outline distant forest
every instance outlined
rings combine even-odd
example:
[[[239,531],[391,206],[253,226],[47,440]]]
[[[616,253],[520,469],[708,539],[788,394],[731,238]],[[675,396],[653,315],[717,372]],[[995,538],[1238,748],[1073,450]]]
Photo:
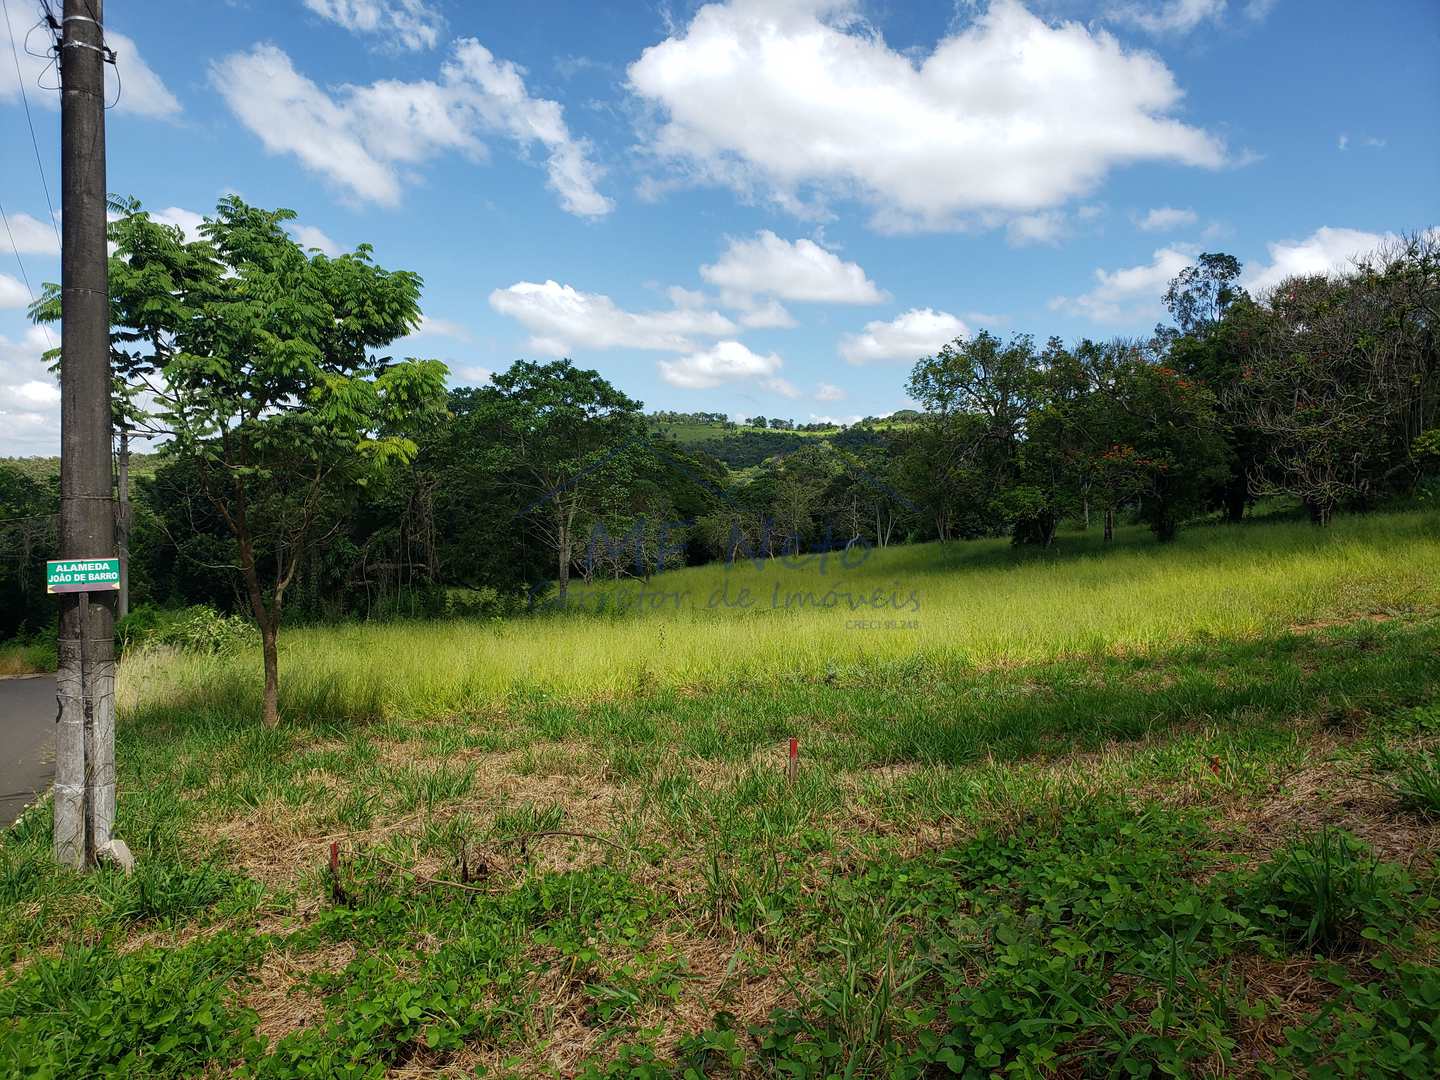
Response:
[[[518,362],[483,386],[457,389],[393,445],[412,448],[375,475],[334,471],[309,482],[303,512],[308,533],[296,532],[299,465],[258,457],[243,466],[251,480],[252,557],[260,583],[285,581],[287,610],[313,619],[520,609],[578,579],[648,575],[676,566],[837,548],[1007,535],[1017,544],[1050,545],[1065,522],[1110,533],[1118,519],[1144,522],[1161,542],[1204,515],[1238,523],[1258,497],[1286,496],[1319,524],[1397,496],[1435,499],[1440,490],[1440,252],[1433,231],[1375,253],[1346,274],[1292,278],[1261,297],[1240,288],[1241,264],[1228,254],[1204,254],[1172,282],[1163,299],[1171,318],[1146,338],[1101,341],[976,334],[916,360],[904,387],[919,409],[840,427],[754,417],[739,425],[722,413],[652,413],[594,371],[565,362]],[[213,497],[213,453],[199,441],[135,459],[133,468],[132,585],[135,604],[200,604],[245,611],[243,581],[233,569],[243,562],[225,502]],[[49,629],[54,609],[43,588],[43,560],[54,551],[57,492],[54,461],[0,461],[0,639]]]

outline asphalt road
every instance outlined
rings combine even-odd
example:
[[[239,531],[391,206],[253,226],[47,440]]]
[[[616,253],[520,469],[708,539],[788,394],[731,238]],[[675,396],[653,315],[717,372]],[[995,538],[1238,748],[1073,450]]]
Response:
[[[57,707],[55,677],[43,676],[0,679],[0,828],[7,827],[51,784],[54,774],[54,743]]]

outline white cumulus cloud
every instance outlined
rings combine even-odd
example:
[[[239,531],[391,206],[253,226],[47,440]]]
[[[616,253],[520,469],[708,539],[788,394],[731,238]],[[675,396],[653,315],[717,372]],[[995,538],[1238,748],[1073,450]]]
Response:
[[[531,332],[530,348],[539,353],[561,356],[578,347],[597,349],[628,348],[691,353],[695,348],[694,337],[719,337],[736,333],[735,323],[717,311],[690,306],[678,306],[668,310],[633,312],[620,308],[609,296],[581,291],[549,279],[545,283],[523,282],[491,292],[488,302],[495,311],[517,320]]]
[[[439,154],[453,151],[479,162],[488,154],[483,136],[499,135],[514,141],[524,153],[537,145],[545,152],[548,183],[566,211],[581,217],[602,217],[614,206],[595,186],[602,171],[589,157],[589,143],[571,135],[558,102],[532,97],[525,87],[523,70],[512,62],[499,60],[475,39],[461,39],[441,69],[439,80],[382,80],[364,86],[347,84],[327,91],[296,70],[288,54],[267,43],[212,63],[211,80],[238,119],[259,137],[269,152],[294,154],[307,168],[326,176],[358,200],[395,206],[412,169]]]
[[[970,330],[961,319],[947,312],[925,308],[908,310],[890,321],[874,321],[867,323],[860,333],[843,336],[840,342],[840,353],[847,362],[854,365],[888,361],[911,362],[933,353],[951,340],[970,336]]]
[[[424,0],[304,0],[305,8],[355,33],[373,35],[380,39],[381,44],[398,50],[417,51],[436,47],[445,26],[444,17]]]
[[[1144,231],[1169,231],[1194,225],[1199,219],[1194,209],[1167,207],[1152,208],[1143,215],[1137,215],[1134,219],[1136,227]]]
[[[180,227],[186,241],[191,242],[201,239],[199,228],[205,220],[202,214],[184,208],[172,206],[159,211],[150,211],[150,219],[158,223]]]
[[[1113,4],[1107,10],[1107,15],[1112,20],[1134,26],[1156,36],[1181,35],[1191,32],[1205,22],[1217,23],[1225,16],[1228,0],[1164,0],[1160,3],[1131,0],[1131,2]]]
[[[49,330],[32,325],[17,342],[0,334],[0,456],[59,452],[59,409],[60,393],[53,375],[48,372],[42,353],[59,344],[58,328]]]
[[[305,249],[314,249],[331,258],[338,257],[342,252],[342,248],[320,228],[291,221],[287,227],[294,238]]]
[[[1040,213],[1016,216],[1007,223],[1007,240],[1013,246],[1026,246],[1039,244],[1055,245],[1065,236],[1067,228],[1064,214],[1058,211],[1046,211]]]
[[[1100,323],[1131,323],[1158,316],[1161,309],[1161,301],[1169,282],[1194,261],[1194,251],[1169,247],[1156,250],[1150,263],[1113,270],[1098,268],[1094,271],[1096,286],[1087,292],[1073,297],[1057,296],[1049,302],[1050,309],[1064,311]]]
[[[60,252],[56,226],[22,212],[8,215],[9,233],[0,233],[0,250],[8,250],[16,254],[24,255],[29,254],[58,256]]]
[[[457,341],[466,342],[471,341],[471,335],[468,329],[462,324],[452,320],[426,315],[422,315],[420,326],[417,332],[417,336],[421,334],[447,337]]]
[[[876,206],[875,225],[890,230],[955,227],[971,212],[1022,214],[1053,207],[1096,188],[1111,169],[1134,162],[1161,161],[1216,168],[1227,161],[1218,138],[1175,117],[1183,93],[1165,63],[1148,51],[1127,50],[1112,34],[1074,22],[1051,23],[1032,14],[1017,0],[995,0],[981,15],[925,52],[897,51],[859,17],[857,0],[731,0],[702,6],[689,23],[646,51],[629,67],[629,86],[657,115],[650,150],[688,180],[765,191],[791,210],[834,196],[856,195]]]
[[[450,381],[453,385],[462,386],[478,386],[489,381],[494,374],[492,370],[481,366],[464,366],[457,368],[452,366],[450,370]]]
[[[784,306],[772,298],[762,303],[749,307],[740,314],[739,321],[743,326],[753,329],[789,329],[799,324]]]
[[[0,309],[24,308],[30,303],[30,295],[20,280],[0,272]]]
[[[730,239],[728,247],[716,263],[700,267],[700,277],[721,290],[722,299],[729,305],[747,309],[757,306],[754,298],[763,296],[798,302],[849,304],[868,304],[882,302],[887,298],[857,263],[845,261],[810,239],[787,241],[767,229],[748,239]],[[786,325],[778,305],[767,309],[771,316],[750,325]]]
[[[687,389],[708,389],[729,383],[756,381],[764,388],[788,397],[798,397],[800,391],[778,375],[784,361],[776,354],[759,355],[738,341],[726,340],[717,343],[709,349],[689,354],[674,360],[660,361],[658,366],[662,379],[672,385]]]
[[[844,389],[831,383],[822,382],[818,386],[814,395],[815,400],[825,402],[844,400],[848,395]]]
[[[1269,260],[1267,264],[1248,270],[1241,282],[1253,293],[1261,293],[1272,288],[1290,276],[1337,273],[1352,268],[1355,260],[1372,252],[1394,238],[1393,234],[1380,234],[1361,230],[1324,226],[1305,239],[1274,242],[1267,245]]]
[[[1204,25],[1219,26],[1225,23],[1232,6],[1227,0],[1122,0],[1111,4],[1104,11],[1105,16],[1112,21],[1135,27],[1157,37],[1179,37],[1194,31]],[[1279,0],[1248,0],[1242,4],[1233,5],[1251,22],[1264,21]]]
[[[53,381],[29,380],[10,388],[15,400],[21,403],[35,407],[50,407],[60,404],[61,393],[57,384]]]
[[[32,0],[11,0],[5,7],[8,17],[5,33],[0,33],[0,55],[5,59],[0,65],[0,101],[20,101],[22,84],[30,102],[49,108],[58,108],[57,76],[46,51],[51,47],[52,35],[41,23],[40,5]],[[181,105],[161,79],[145,62],[133,39],[107,25],[105,43],[116,53],[116,64],[105,64],[106,100],[120,112],[162,119],[174,117],[181,111]],[[15,57],[9,55],[11,34],[15,45]]]

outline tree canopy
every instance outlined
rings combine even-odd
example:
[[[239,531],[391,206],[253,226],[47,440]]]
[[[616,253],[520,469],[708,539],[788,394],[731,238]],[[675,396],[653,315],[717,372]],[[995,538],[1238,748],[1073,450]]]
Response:
[[[310,543],[338,528],[348,499],[375,476],[414,457],[416,432],[443,414],[445,366],[436,360],[394,360],[378,351],[419,326],[422,279],[411,271],[389,271],[375,264],[369,245],[335,258],[303,249],[284,228],[294,212],[255,208],[234,195],[223,198],[192,241],[177,227],[155,223],[136,201],[124,202],[110,228],[112,367],[117,385],[115,422],[164,437],[166,454],[193,467],[189,477],[233,538],[230,563],[238,571],[262,637],[266,682],[264,720],[278,720],[276,643],[285,597]],[[37,306],[37,319],[59,318],[59,290],[51,288]]]

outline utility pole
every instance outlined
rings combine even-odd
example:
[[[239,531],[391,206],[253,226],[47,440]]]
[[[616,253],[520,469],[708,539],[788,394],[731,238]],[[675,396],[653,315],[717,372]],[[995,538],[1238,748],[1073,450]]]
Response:
[[[67,559],[115,557],[115,525],[110,454],[112,425],[106,230],[106,198],[103,0],[64,0],[60,42],[62,194],[61,482],[60,555]],[[61,598],[53,849],[58,863],[81,870],[94,865],[98,851],[108,851],[115,810],[114,725],[114,601],[104,594],[92,602],[87,592],[65,594]]]

